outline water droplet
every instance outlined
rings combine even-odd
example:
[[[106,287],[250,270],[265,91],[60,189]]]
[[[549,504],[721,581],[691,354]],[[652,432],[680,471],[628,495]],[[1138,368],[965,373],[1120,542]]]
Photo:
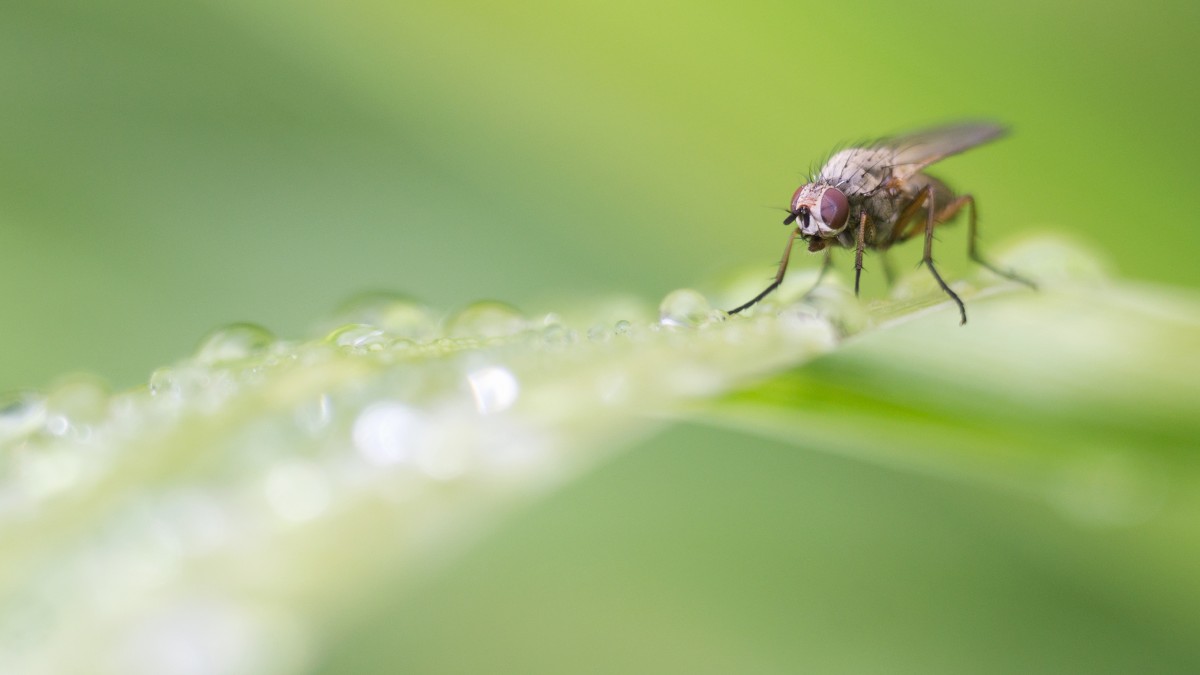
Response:
[[[410,460],[426,435],[427,423],[421,412],[403,403],[384,401],[369,406],[355,420],[352,433],[354,442],[361,455],[371,463],[379,465],[392,465]]]
[[[168,367],[162,367],[152,372],[148,382],[148,386],[152,396],[164,396],[169,394],[174,388],[174,372],[172,368]]]
[[[614,327],[614,333],[619,336],[624,336],[629,335],[632,331],[632,326],[630,322],[626,320],[619,320]]]
[[[158,398],[177,400],[183,400],[198,394],[208,387],[211,379],[207,370],[183,366],[185,367],[163,367],[156,370],[151,374],[149,381],[149,389],[152,395]]]
[[[48,430],[57,435],[63,435],[70,429],[78,429],[98,424],[103,420],[107,413],[110,394],[107,384],[101,379],[93,375],[79,374],[60,380],[46,397],[46,408],[50,418],[47,424]],[[50,428],[51,424],[61,427],[58,432]]]
[[[493,301],[484,301],[475,303],[463,309],[448,320],[446,330],[447,336],[461,338],[495,338],[513,335],[527,329],[529,324],[516,308],[504,303]]]
[[[785,309],[779,313],[777,325],[788,337],[790,343],[795,346],[804,346],[816,352],[830,350],[838,343],[838,331],[828,319],[817,315],[810,309],[807,309],[802,305],[794,305]],[[851,314],[850,309],[842,314]]]
[[[572,330],[560,324],[552,324],[543,329],[542,335],[543,343],[549,346],[556,347],[566,346],[574,343],[577,339],[577,334]]]
[[[374,326],[365,324],[350,324],[341,327],[332,332],[326,339],[326,341],[337,346],[357,351],[381,351],[391,343],[391,339],[386,335],[384,331]]]
[[[203,341],[195,356],[196,363],[209,366],[223,364],[248,358],[264,351],[275,342],[275,337],[270,331],[258,325],[247,323],[236,323],[214,331]]]
[[[704,296],[695,290],[687,289],[678,289],[667,295],[660,305],[660,323],[665,326],[676,326],[695,327],[707,320],[712,311],[710,304]]]
[[[70,419],[64,415],[60,414],[50,414],[47,418],[45,426],[46,431],[51,435],[61,437],[66,435],[72,430],[72,424]]]
[[[505,368],[496,366],[489,366],[472,372],[468,376],[468,380],[478,411],[482,414],[492,414],[508,409],[516,402],[520,389],[518,380],[512,372]]]
[[[397,338],[391,343],[390,348],[393,352],[400,354],[418,349],[420,345],[415,341],[403,338]]]
[[[352,298],[343,304],[335,313],[336,325],[355,324],[365,324],[377,327],[392,336],[412,340],[427,339],[435,334],[437,327],[427,307],[404,295],[390,292],[368,292]]]
[[[330,489],[320,467],[310,462],[302,460],[290,460],[279,463],[272,467],[267,476],[264,487],[267,500],[276,513],[285,520],[297,523],[312,520],[325,512],[330,504]]]

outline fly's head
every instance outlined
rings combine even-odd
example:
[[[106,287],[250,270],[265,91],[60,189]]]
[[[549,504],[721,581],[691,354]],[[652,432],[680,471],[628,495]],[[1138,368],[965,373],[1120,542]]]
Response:
[[[842,191],[831,185],[816,183],[809,183],[798,188],[792,198],[788,216],[784,221],[784,225],[790,225],[794,222],[798,223],[797,227],[804,238],[810,241],[834,238],[846,228],[850,209],[846,196]]]

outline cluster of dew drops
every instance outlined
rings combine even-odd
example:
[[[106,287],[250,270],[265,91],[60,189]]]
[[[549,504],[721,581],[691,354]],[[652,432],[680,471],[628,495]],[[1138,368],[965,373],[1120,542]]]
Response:
[[[340,537],[341,557],[353,558],[356,551],[407,556],[429,528],[444,528],[460,499],[553,486],[587,458],[587,447],[602,453],[604,434],[619,434],[625,421],[653,411],[661,402],[718,391],[728,374],[713,357],[727,350],[738,368],[771,350],[745,336],[765,333],[774,319],[766,313],[732,321],[693,290],[671,292],[655,311],[628,299],[585,315],[610,317],[581,329],[554,314],[528,316],[501,302],[479,302],[444,317],[402,296],[375,293],[349,302],[306,340],[286,341],[253,324],[233,324],[209,334],[192,356],[153,371],[146,384],[115,393],[98,376],[71,375],[43,392],[19,392],[0,400],[0,533],[36,533],[42,512],[74,525],[72,542],[47,540],[47,565],[6,606],[23,617],[15,638],[4,632],[5,602],[0,597],[0,672],[14,672],[8,657],[33,653],[55,659],[65,651],[55,627],[100,614],[106,598],[154,597],[146,612],[110,628],[133,641],[112,646],[134,662],[125,672],[175,672],[137,635],[157,635],[153,643],[206,644],[212,658],[233,663],[305,653],[305,640],[279,641],[281,613],[259,611],[239,592],[238,565],[224,566],[195,623],[186,578],[198,560],[262,558],[257,564],[286,566],[295,588],[329,584],[329,569],[284,555],[297,536],[326,546],[330,522],[338,532],[371,532],[370,537]],[[231,625],[270,637],[271,654],[242,654],[223,638]],[[741,340],[742,351],[719,349]]]
[[[481,420],[500,417],[520,402],[525,377],[563,366],[571,354],[587,359],[586,349],[607,349],[724,324],[729,316],[712,308],[701,293],[685,289],[669,293],[655,312],[628,300],[606,316],[628,316],[579,328],[569,326],[555,313],[530,318],[506,303],[482,301],[443,317],[417,302],[396,294],[372,293],[347,302],[306,341],[283,340],[254,324],[232,324],[209,335],[191,357],[154,371],[145,385],[113,393],[101,378],[85,374],[66,377],[45,392],[21,391],[0,399],[0,518],[10,508],[30,505],[102,474],[106,464],[134,440],[156,430],[167,432],[186,415],[218,415],[233,398],[260,389],[278,373],[335,366],[347,371],[344,391],[318,391],[298,402],[283,424],[304,437],[289,440],[290,445],[319,443],[343,451],[349,447],[370,464],[416,463],[436,479],[461,475],[464,464],[431,459],[413,448],[429,441],[432,427],[478,427]],[[440,447],[473,442],[459,434],[440,440]],[[355,372],[367,373],[369,386],[354,388]]]

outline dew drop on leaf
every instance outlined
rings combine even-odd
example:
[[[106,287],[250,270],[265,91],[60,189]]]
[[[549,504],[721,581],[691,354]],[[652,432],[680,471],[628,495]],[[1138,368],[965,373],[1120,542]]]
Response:
[[[409,297],[401,294],[388,292],[368,292],[349,299],[334,312],[334,326],[353,324],[364,324],[377,327],[391,336],[411,340],[421,340],[431,338],[437,332],[437,325],[428,308]]]
[[[528,328],[528,323],[524,316],[515,308],[505,303],[494,301],[482,301],[470,305],[451,317],[446,324],[446,335],[453,338],[473,338],[482,339],[504,337],[516,334]]]
[[[97,376],[80,374],[63,379],[50,391],[46,398],[46,408],[49,414],[64,417],[70,427],[98,424],[103,420],[108,411],[110,392],[106,383]]]
[[[203,341],[195,356],[195,360],[198,364],[212,366],[244,359],[264,351],[274,343],[275,337],[269,330],[255,324],[245,323],[236,323],[214,331]]]
[[[390,345],[391,340],[382,329],[368,324],[349,324],[336,329],[327,336],[326,341],[336,346],[358,351],[379,351]]]
[[[572,330],[558,323],[554,323],[545,327],[542,332],[543,343],[552,347],[563,347],[574,343],[577,339],[577,334]]]
[[[694,327],[699,325],[707,319],[712,310],[710,305],[705,297],[697,291],[690,289],[678,289],[667,295],[660,305],[660,323],[665,326],[679,326]]]

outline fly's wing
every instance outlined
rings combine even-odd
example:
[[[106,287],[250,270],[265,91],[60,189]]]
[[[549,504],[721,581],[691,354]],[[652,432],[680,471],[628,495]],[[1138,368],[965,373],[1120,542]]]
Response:
[[[967,122],[931,129],[885,139],[877,142],[873,147],[890,149],[894,154],[890,162],[894,176],[905,178],[948,156],[956,154],[999,137],[1006,133],[1006,129],[993,123],[981,122]]]

